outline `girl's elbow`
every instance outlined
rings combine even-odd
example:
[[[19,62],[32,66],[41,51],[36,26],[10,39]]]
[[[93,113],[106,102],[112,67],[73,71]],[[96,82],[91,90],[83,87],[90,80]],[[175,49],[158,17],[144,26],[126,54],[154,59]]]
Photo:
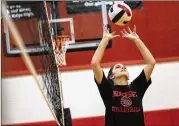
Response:
[[[156,64],[156,60],[155,59],[152,61],[152,65],[155,65]]]
[[[94,67],[98,66],[100,64],[96,61],[91,60],[93,61],[91,61],[91,66]]]

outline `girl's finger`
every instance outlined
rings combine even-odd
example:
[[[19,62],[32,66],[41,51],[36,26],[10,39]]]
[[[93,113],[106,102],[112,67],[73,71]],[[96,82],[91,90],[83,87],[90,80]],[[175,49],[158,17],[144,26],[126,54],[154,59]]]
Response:
[[[129,33],[133,33],[132,32],[129,26],[128,29]]]
[[[113,35],[117,32],[115,31],[111,33]]]
[[[124,32],[122,30],[121,32],[122,36],[124,36]]]
[[[128,33],[124,28],[123,31],[125,34],[129,34]]]
[[[114,35],[113,38],[121,36],[119,35]]]
[[[136,25],[134,25],[133,33],[134,31],[136,34]]]

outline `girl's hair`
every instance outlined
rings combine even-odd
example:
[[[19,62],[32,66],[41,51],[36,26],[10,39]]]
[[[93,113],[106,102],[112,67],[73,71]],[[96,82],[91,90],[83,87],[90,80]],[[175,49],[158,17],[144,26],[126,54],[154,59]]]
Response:
[[[112,71],[115,65],[113,65],[110,69],[108,73],[107,80],[108,78],[109,83],[113,85],[113,80],[111,79],[110,78],[111,75],[113,74]]]
[[[113,65],[110,69],[108,73],[107,80],[108,78],[108,82],[112,85],[113,85],[113,81],[114,80],[110,79],[110,77],[113,73],[112,72],[115,65]],[[129,78],[128,79],[129,81]]]

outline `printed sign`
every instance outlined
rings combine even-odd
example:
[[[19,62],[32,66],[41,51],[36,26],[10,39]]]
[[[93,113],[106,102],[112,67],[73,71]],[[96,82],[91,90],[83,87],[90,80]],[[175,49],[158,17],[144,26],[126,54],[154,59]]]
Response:
[[[17,1],[13,2],[15,1],[11,2],[13,1],[9,2],[11,1],[7,2],[7,11],[11,18],[14,19],[21,19],[37,17],[40,10],[40,2],[28,2],[30,1],[26,2]]]
[[[100,1],[66,1],[67,13],[70,14],[78,14],[85,13],[96,12],[100,12],[101,10],[101,6],[102,2]],[[142,1],[113,1],[115,2],[111,1],[106,1],[105,3],[107,7],[107,10],[115,3],[123,2],[127,4],[132,9],[140,9],[142,6]]]

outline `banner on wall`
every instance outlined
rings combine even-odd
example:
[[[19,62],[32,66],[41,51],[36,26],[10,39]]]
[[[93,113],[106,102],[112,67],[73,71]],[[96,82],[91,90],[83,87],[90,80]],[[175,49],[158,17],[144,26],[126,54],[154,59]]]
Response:
[[[80,14],[87,13],[96,12],[100,12],[101,10],[101,3],[103,2],[99,1],[66,1],[66,6],[68,15],[69,14]],[[120,1],[121,2],[123,2],[127,4],[132,9],[138,9],[142,8],[142,1]],[[119,1],[114,1],[115,2],[111,1],[106,1],[105,4],[106,2],[107,10],[108,10],[112,4],[119,2]]]
[[[35,1],[7,1],[7,11],[10,17],[15,20],[20,19],[27,19],[31,18],[38,17],[41,10],[40,11],[39,7],[42,2],[37,1],[33,2]]]

